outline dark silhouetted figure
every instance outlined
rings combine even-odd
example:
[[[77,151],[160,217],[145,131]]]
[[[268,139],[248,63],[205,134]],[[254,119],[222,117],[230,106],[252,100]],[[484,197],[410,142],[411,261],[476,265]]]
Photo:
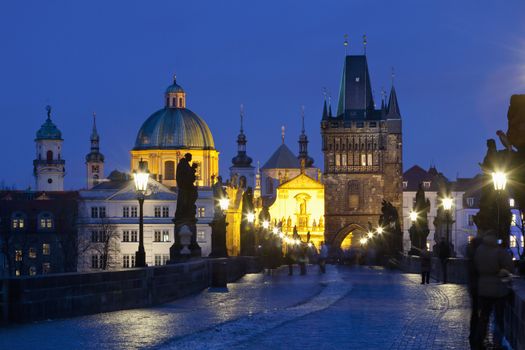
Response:
[[[450,247],[449,245],[443,237],[438,247],[438,254],[441,264],[443,280],[443,283],[447,283],[447,266],[448,260],[451,256]]]
[[[477,271],[475,265],[474,257],[477,249],[481,243],[482,239],[477,236],[470,241],[467,247],[466,256],[467,261],[468,283],[468,289],[471,300],[471,311],[470,326],[469,341],[471,349],[475,349],[475,336],[479,319],[478,285],[479,276]]]
[[[421,268],[421,272],[422,280],[421,284],[429,284],[431,267],[431,254],[425,247],[421,250],[420,254]]]

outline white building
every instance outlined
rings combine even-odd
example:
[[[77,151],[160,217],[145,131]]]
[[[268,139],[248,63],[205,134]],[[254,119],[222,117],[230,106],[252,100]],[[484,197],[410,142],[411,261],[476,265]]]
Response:
[[[106,181],[88,190],[80,191],[79,215],[78,219],[79,253],[78,271],[90,271],[101,268],[107,262],[107,269],[115,269],[133,267],[135,263],[135,253],[138,249],[139,231],[139,208],[133,181],[125,174],[113,171]],[[176,207],[176,193],[153,179],[150,179],[143,210],[144,224],[144,243],[146,254],[146,262],[148,266],[163,265],[169,260],[169,250],[174,241],[174,226],[173,219]],[[199,192],[199,197],[196,204],[198,220],[197,227],[197,242],[202,247],[202,256],[207,256],[211,251],[211,229],[209,225],[213,216],[213,198],[211,189],[204,189]]]

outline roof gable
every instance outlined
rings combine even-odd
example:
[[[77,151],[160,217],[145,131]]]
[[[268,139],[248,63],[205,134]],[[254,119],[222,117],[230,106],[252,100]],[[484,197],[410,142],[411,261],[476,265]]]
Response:
[[[297,176],[279,186],[278,189],[324,189],[324,185],[320,182],[310,177],[304,173],[302,173]]]
[[[281,169],[300,168],[300,164],[298,159],[288,147],[283,143],[279,147],[272,155],[267,162],[263,165],[262,169]]]

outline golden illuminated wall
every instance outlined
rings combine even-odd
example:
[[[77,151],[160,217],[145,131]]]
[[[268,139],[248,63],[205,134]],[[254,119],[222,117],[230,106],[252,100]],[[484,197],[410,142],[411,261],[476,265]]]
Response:
[[[297,226],[298,231],[303,241],[305,241],[308,230],[311,235],[311,241],[318,249],[324,238],[324,185],[320,182],[302,173],[296,177],[278,186],[276,190],[276,199],[269,209],[272,222],[283,222],[283,232],[289,235],[293,233],[293,227]]]
[[[155,149],[151,150],[131,150],[131,169],[132,171],[138,168],[138,163],[141,158],[148,163],[148,169],[156,180],[169,187],[176,186],[175,175],[178,162],[187,153],[192,153],[192,162],[198,162],[200,165],[197,171],[198,177],[197,185],[201,187],[203,186],[208,187],[212,185],[211,176],[218,176],[218,164],[219,152],[215,150],[191,150],[179,149],[175,150],[163,149]],[[172,172],[170,166],[173,163]]]

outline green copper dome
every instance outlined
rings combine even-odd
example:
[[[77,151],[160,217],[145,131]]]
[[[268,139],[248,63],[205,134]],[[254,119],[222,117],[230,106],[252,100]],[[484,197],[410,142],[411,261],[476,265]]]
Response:
[[[209,128],[203,119],[188,109],[184,108],[172,108],[166,107],[152,114],[143,124],[138,133],[135,144],[134,150],[153,149],[215,149],[212,135]]]
[[[51,120],[51,108],[50,106],[46,106],[47,114],[47,118],[45,122],[36,133],[36,139],[39,140],[47,139],[50,140],[62,140],[60,131],[56,126]]]

